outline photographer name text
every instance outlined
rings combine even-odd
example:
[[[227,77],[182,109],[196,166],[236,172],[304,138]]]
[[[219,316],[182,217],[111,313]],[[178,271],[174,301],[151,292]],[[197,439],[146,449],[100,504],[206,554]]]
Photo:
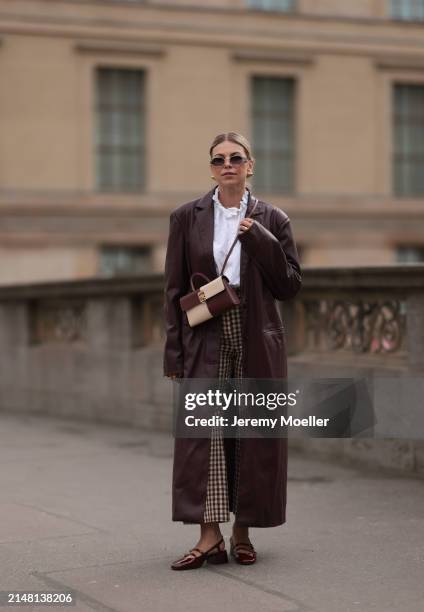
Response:
[[[194,415],[189,415],[185,417],[185,425],[189,427],[263,427],[273,429],[278,426],[283,427],[326,427],[331,419],[327,418],[319,418],[313,415],[302,418],[296,418],[292,416],[280,416],[280,418],[253,418],[255,417],[243,418],[238,416],[234,416],[232,421],[226,417],[215,415],[208,418],[194,417]]]

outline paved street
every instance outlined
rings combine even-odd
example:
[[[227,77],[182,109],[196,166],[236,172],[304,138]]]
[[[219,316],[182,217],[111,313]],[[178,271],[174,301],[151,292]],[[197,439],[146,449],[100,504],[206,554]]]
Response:
[[[1,495],[0,500],[0,562],[1,590],[74,591],[77,605],[67,609],[76,611],[163,612],[189,612],[225,610],[251,612],[422,612],[424,599],[424,480],[362,471],[310,460],[291,454],[289,464],[288,524],[274,529],[253,529],[250,534],[260,556],[257,565],[243,568],[234,563],[187,572],[170,572],[169,563],[195,543],[198,528],[174,523],[170,520],[172,452],[172,438],[148,434],[139,430],[47,418],[0,414]],[[43,611],[64,607],[18,606],[7,609]],[[228,524],[223,531],[229,535]]]

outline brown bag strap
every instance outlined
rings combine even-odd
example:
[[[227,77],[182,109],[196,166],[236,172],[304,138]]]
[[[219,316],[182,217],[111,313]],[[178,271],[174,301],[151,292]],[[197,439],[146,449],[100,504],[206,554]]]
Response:
[[[226,266],[228,260],[237,242],[238,238],[238,232],[237,230],[237,234],[232,244],[223,264],[220,274],[220,277],[223,273],[224,269]],[[252,210],[248,215],[252,215],[258,203],[258,199],[256,197],[255,199],[255,203]]]
[[[193,291],[197,291],[197,289],[195,289],[193,279],[196,276],[200,276],[204,278],[208,283],[211,282],[209,278],[204,274],[200,272],[195,272],[191,275],[190,280],[190,282],[192,290]]]

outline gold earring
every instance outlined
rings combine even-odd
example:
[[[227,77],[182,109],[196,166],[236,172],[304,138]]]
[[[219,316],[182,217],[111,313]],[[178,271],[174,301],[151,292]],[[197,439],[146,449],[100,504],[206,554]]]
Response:
[[[212,175],[209,177],[214,180],[216,180],[214,176]]]

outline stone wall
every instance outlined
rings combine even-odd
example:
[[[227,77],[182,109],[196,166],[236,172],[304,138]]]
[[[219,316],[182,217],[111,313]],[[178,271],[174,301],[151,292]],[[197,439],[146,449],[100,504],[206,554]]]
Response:
[[[153,275],[142,278],[96,279],[84,281],[0,287],[0,407],[2,411],[53,415],[61,417],[129,425],[155,430],[172,431],[172,384],[162,374],[164,332],[163,321],[163,275]],[[370,380],[382,375],[403,379],[409,376],[422,377],[424,372],[424,265],[403,265],[378,268],[332,269],[304,268],[304,285],[296,300],[282,304],[289,358],[289,376],[324,377],[362,376]],[[290,444],[293,449],[343,461],[359,461],[375,467],[384,467],[424,474],[424,444],[420,439],[395,438],[391,439],[291,439]],[[381,416],[386,407],[379,406]]]

